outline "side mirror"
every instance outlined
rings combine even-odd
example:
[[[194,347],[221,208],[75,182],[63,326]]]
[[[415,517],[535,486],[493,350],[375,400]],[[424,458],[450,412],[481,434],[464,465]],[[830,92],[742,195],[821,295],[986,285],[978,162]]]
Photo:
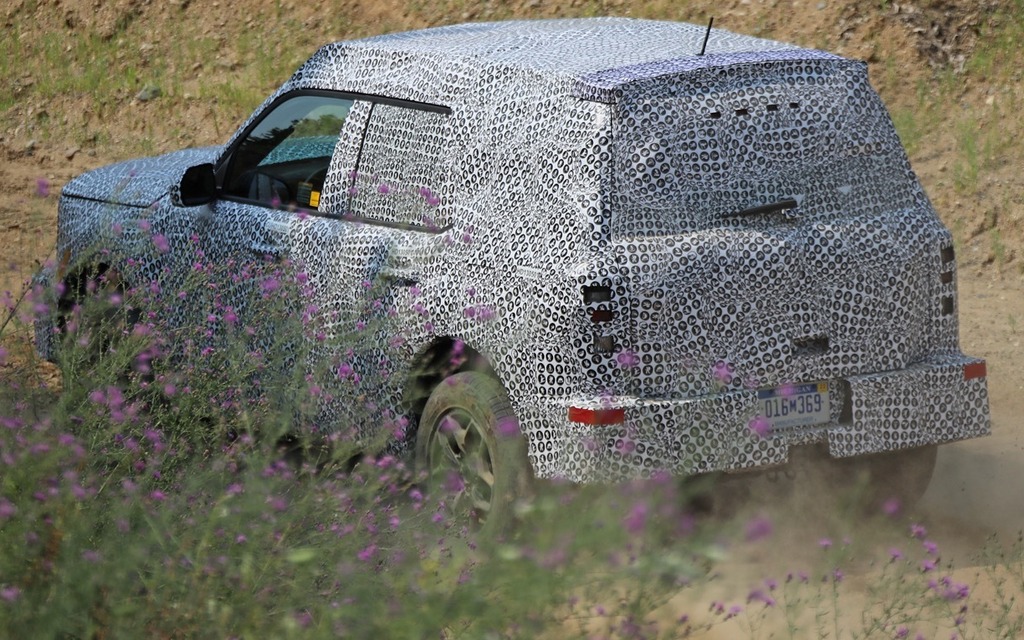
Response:
[[[213,164],[208,163],[190,167],[184,171],[178,184],[172,184],[170,190],[171,201],[175,206],[184,207],[192,207],[204,205],[214,200],[217,194],[216,181]]]

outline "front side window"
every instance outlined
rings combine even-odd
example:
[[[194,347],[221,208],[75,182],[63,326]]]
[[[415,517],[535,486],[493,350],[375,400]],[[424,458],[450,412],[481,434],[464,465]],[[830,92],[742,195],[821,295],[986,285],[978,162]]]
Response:
[[[224,182],[224,191],[226,195],[274,207],[292,205],[315,210],[319,207],[325,179],[340,134],[353,103],[351,99],[319,95],[300,95],[285,100],[274,107],[252,129],[238,145],[229,163]]]

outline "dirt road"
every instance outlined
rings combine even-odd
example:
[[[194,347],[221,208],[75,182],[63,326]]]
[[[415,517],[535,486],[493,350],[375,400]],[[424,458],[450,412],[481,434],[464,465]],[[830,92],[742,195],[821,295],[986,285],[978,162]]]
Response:
[[[1003,539],[1014,537],[1024,526],[1024,347],[1024,281],[1018,278],[1012,280],[989,276],[983,271],[969,268],[960,272],[959,291],[962,348],[965,352],[988,359],[988,377],[994,434],[987,438],[953,444],[941,448],[936,472],[923,504],[928,513],[959,523],[975,533],[998,532]]]

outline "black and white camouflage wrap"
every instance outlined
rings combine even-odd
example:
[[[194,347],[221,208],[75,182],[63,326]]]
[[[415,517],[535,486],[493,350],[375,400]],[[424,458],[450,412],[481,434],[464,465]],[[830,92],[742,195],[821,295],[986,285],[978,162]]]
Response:
[[[168,280],[189,267],[189,238],[197,234],[212,261],[273,245],[307,266],[320,310],[336,310],[340,322],[354,322],[370,281],[384,288],[399,312],[387,329],[402,336],[379,347],[400,370],[376,393],[399,414],[409,368],[438,341],[458,339],[487,358],[517,411],[536,475],[581,481],[752,468],[785,463],[791,445],[826,442],[831,455],[842,457],[961,440],[990,432],[985,376],[965,375],[965,367],[982,363],[959,352],[953,243],[913,173],[887,113],[868,83],[866,65],[820,51],[714,30],[701,57],[705,28],[668,22],[608,18],[468,24],[325,45],[255,113],[254,120],[279,96],[312,88],[356,95],[328,170],[319,209],[308,214],[225,198],[204,207],[176,208],[167,193],[187,167],[205,162],[226,163],[245,126],[224,147],[184,151],[100,169],[69,182],[60,203],[58,254],[77,257],[115,223],[127,225],[144,215],[170,241],[170,251],[122,268],[134,281]],[[830,422],[758,434],[749,426],[758,416],[758,390],[821,381],[829,384]],[[625,409],[625,423],[595,426],[568,421],[568,407]],[[728,215],[784,200],[795,200],[795,209],[761,215]],[[450,113],[409,109],[379,97],[449,108]],[[583,290],[607,286],[611,299],[585,303]],[[37,327],[40,351],[50,350],[52,326]],[[615,340],[609,352],[594,347],[602,336]],[[593,322],[594,311],[614,312],[609,321]],[[323,429],[340,419],[327,407]]]

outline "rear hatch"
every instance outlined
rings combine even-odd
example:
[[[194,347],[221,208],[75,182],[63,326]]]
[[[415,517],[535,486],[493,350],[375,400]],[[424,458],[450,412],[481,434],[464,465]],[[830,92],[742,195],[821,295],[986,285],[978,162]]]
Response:
[[[828,380],[866,372],[900,369],[931,354],[956,349],[955,313],[941,302],[949,296],[952,265],[950,240],[914,175],[886,111],[867,81],[864,64],[840,59],[771,61],[701,69],[624,94],[617,103],[614,130],[615,184],[609,196],[612,242],[627,290],[628,335],[619,343],[638,357],[625,391],[642,396],[698,395],[730,388],[766,388],[793,382]]]

